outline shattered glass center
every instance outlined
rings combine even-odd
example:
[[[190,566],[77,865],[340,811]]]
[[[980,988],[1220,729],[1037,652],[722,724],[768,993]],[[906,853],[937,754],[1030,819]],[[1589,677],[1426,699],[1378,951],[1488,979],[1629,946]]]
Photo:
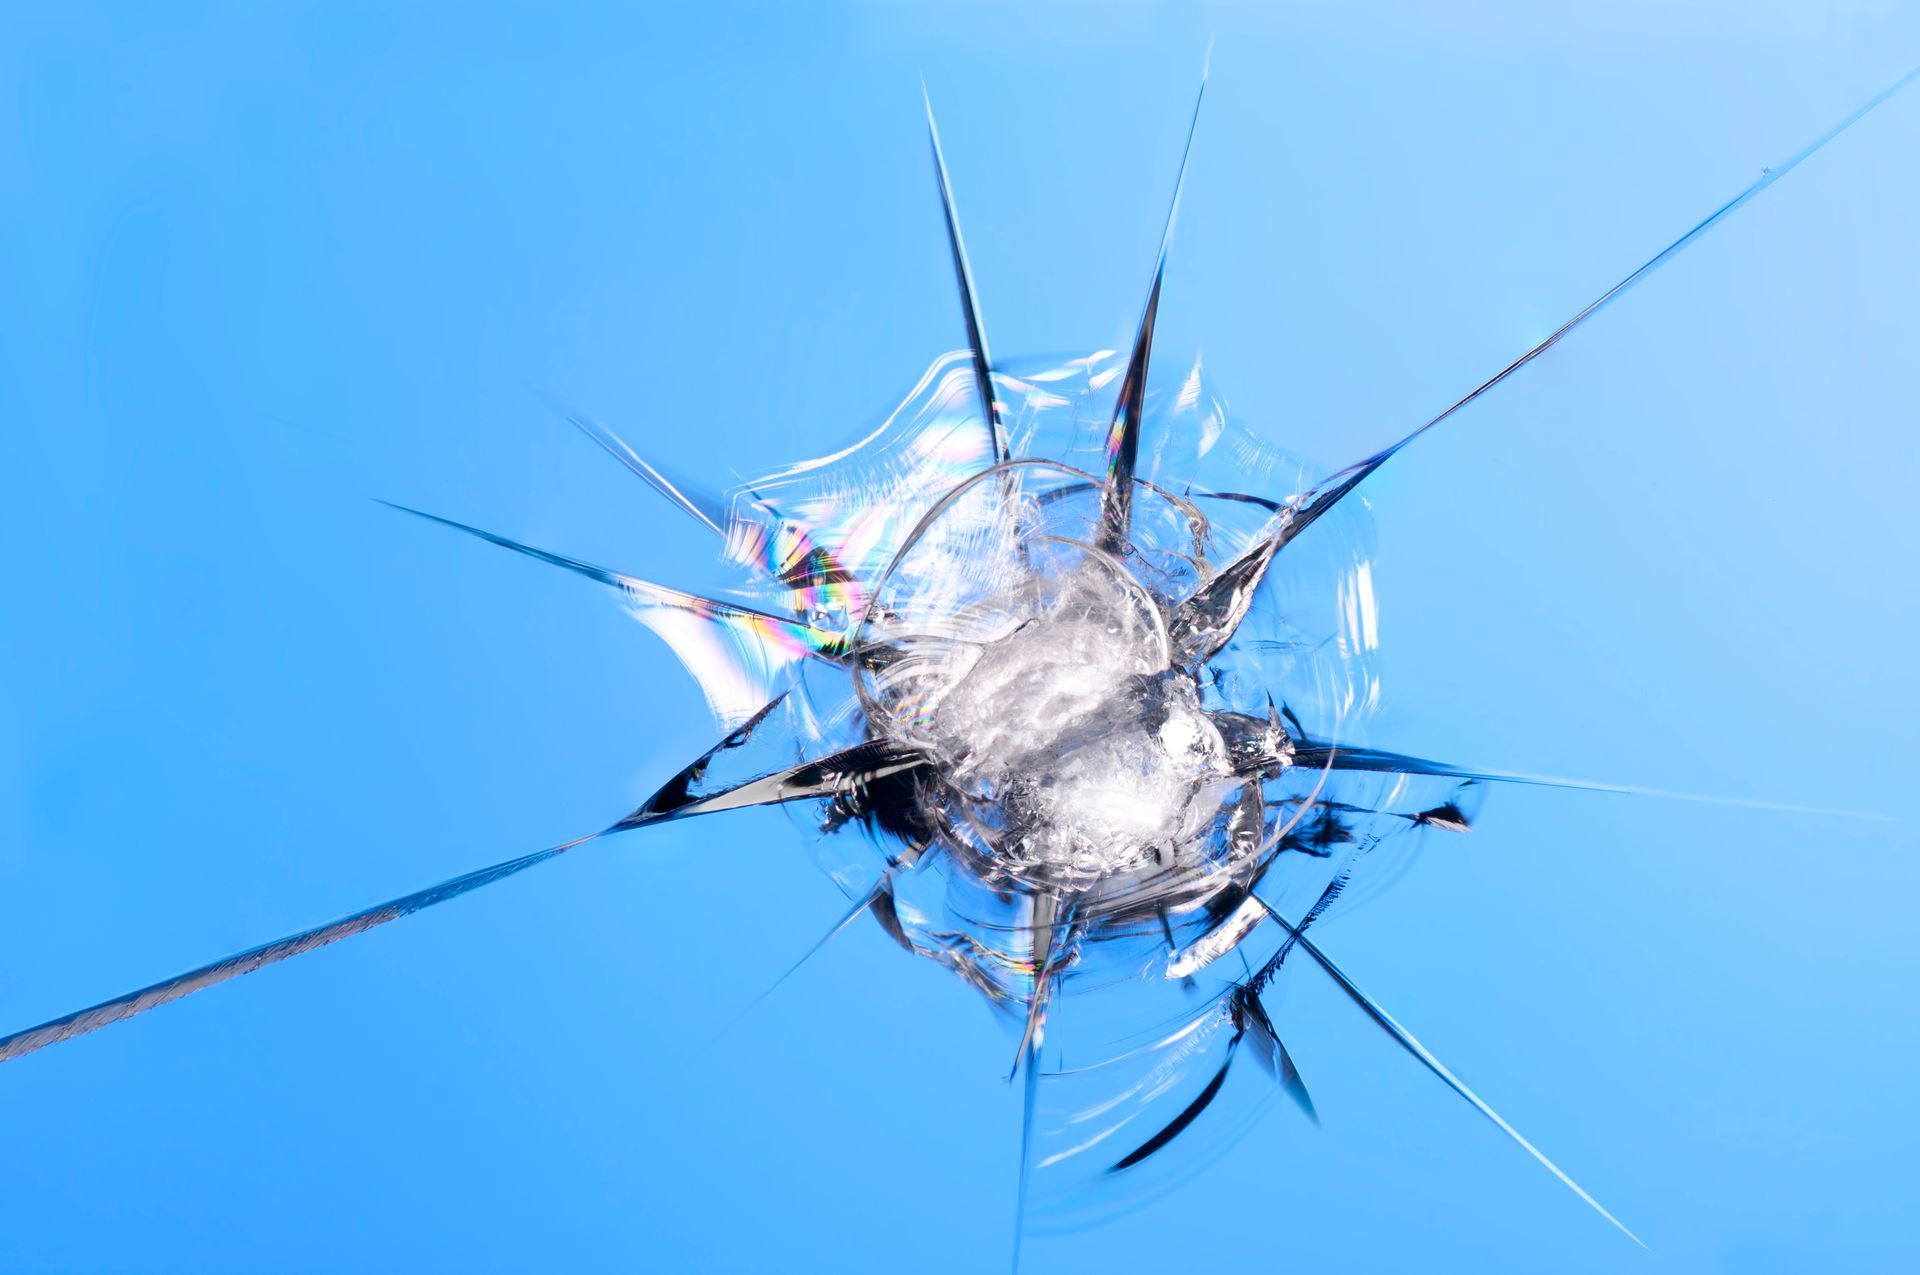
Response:
[[[1032,885],[1086,888],[1117,875],[1197,866],[1209,853],[1200,842],[1237,777],[1225,739],[1206,710],[1194,670],[1176,667],[1168,623],[1178,606],[1137,579],[1125,561],[1132,545],[1110,553],[1062,531],[1062,508],[1046,509],[1037,501],[1002,503],[1026,474],[996,466],[1005,483],[979,485],[979,498],[942,511],[942,519],[974,519],[958,533],[974,544],[966,573],[978,580],[999,576],[998,589],[958,612],[945,609],[952,587],[869,614],[862,630],[866,707],[885,739],[926,756],[936,781],[918,792],[920,822],[980,851],[988,868]],[[909,542],[906,554],[946,552],[938,524]],[[1051,514],[1048,534],[1020,534]]]
[[[1224,746],[1199,706],[1197,687],[1170,667],[1163,631],[1138,621],[1139,611],[1095,574],[1067,597],[976,648],[973,658],[957,661],[952,682],[933,702],[928,735],[946,782],[974,801],[980,826],[991,828],[997,859],[1011,872],[1060,881],[1092,880],[1165,858],[1202,829],[1195,825],[1196,786],[1223,776]]]

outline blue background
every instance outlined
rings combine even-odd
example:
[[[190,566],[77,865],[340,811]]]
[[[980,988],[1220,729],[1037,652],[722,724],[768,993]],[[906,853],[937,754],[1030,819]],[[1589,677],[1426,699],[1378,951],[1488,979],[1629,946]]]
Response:
[[[1236,412],[1273,440],[1335,466],[1366,453],[1465,392],[1741,186],[1920,60],[1920,14],[1900,4],[1455,6],[676,7],[670,12],[449,5],[11,6],[0,22],[0,563],[0,1027],[17,1028],[204,959],[606,823],[711,737],[698,695],[666,651],[591,586],[396,516],[366,498],[387,496],[678,584],[715,584],[708,542],[540,404],[549,391],[608,420],[661,462],[724,482],[865,430],[960,336],[914,77],[934,92],[995,348],[1008,354],[1120,344],[1136,316],[1205,45],[1219,39],[1157,347],[1178,367],[1199,347]],[[1653,1247],[1635,1250],[1303,971],[1278,1011],[1326,1126],[1276,1112],[1202,1178],[1104,1229],[1028,1243],[1029,1270],[1894,1271],[1916,1267],[1912,725],[1920,700],[1913,587],[1920,90],[1886,106],[1523,374],[1403,455],[1366,488],[1377,515],[1387,701],[1377,743],[1479,764],[1885,812],[1887,824],[1519,789],[1495,794],[1471,838],[1434,837],[1398,890],[1326,930],[1350,971]],[[1007,1259],[1019,1104],[1001,1081],[1009,1047],[967,988],[857,927],[717,1044],[709,1038],[840,911],[776,811],[635,837],[4,1069],[0,1084],[0,1267],[11,1270],[992,1270]]]

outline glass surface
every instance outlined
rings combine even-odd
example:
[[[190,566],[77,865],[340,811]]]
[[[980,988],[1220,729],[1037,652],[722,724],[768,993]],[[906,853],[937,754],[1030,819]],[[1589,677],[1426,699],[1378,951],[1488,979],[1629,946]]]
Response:
[[[1190,368],[1254,435],[1319,474],[1392,443],[1523,353],[1626,273],[1920,60],[1920,19],[1874,6],[1723,11],[1347,8],[1333,12],[874,7],[685,12],[240,5],[177,11],[79,6],[2,19],[0,400],[8,411],[0,733],[0,1030],[10,1031],[375,901],[605,827],[708,746],[787,647],[702,689],[599,588],[398,516],[381,497],[717,598],[739,578],[701,527],[565,422],[601,420],[665,471],[716,492],[873,431],[936,358],[965,344],[915,74],[931,89],[997,365],[1028,375],[1131,342],[1209,38],[1212,68],[1153,347],[1172,393]],[[1431,832],[1314,934],[1338,965],[1651,1246],[1643,1255],[1435,1080],[1325,979],[1296,970],[1268,1001],[1322,1124],[1279,1104],[1235,1139],[1195,1122],[1192,1166],[1097,1227],[1028,1237],[1027,1270],[1427,1267],[1471,1271],[1906,1269],[1914,1264],[1909,901],[1919,880],[1902,741],[1915,707],[1910,359],[1920,324],[1911,222],[1920,95],[1891,100],[1631,293],[1366,481],[1366,622],[1366,744],[1466,765],[1889,816],[1886,822],[1506,785],[1485,795],[1468,836]],[[861,923],[754,1004],[845,912],[861,862],[817,870],[799,814],[750,810],[638,832],[420,916],[1,1068],[0,1269],[1000,1270],[1010,1254],[1022,1106],[1005,1035],[974,990]]]

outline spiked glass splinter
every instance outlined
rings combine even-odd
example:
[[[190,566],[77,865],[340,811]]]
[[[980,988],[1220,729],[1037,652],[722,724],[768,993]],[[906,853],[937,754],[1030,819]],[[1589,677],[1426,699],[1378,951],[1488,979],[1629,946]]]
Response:
[[[1319,970],[1386,1034],[1622,1231],[1627,1229],[1492,1110],[1340,969],[1307,933],[1334,908],[1393,875],[1387,863],[1423,829],[1467,831],[1482,787],[1494,781],[1639,791],[1450,765],[1362,746],[1360,730],[1376,695],[1377,624],[1361,502],[1345,498],[1402,447],[1505,379],[1913,79],[1913,72],[1722,206],[1471,393],[1387,448],[1322,479],[1231,420],[1197,364],[1150,386],[1154,330],[1179,183],[1132,347],[1044,367],[991,359],[932,112],[928,130],[969,346],[936,362],[885,424],[849,448],[745,484],[724,501],[663,473],[598,423],[574,422],[678,509],[710,529],[744,577],[736,603],[695,596],[438,518],[433,520],[610,586],[690,667],[728,733],[641,806],[601,831],[434,886],[0,1040],[2,1062],[475,890],[611,834],[747,806],[793,803],[815,856],[852,904],[827,937],[868,913],[899,947],[952,969],[1007,1022],[1026,1103],[1015,1239],[1029,1227],[1078,1225],[1203,1164],[1250,1124],[1251,1109],[1283,1093],[1311,1119],[1315,1108],[1263,999],[1289,959]]]

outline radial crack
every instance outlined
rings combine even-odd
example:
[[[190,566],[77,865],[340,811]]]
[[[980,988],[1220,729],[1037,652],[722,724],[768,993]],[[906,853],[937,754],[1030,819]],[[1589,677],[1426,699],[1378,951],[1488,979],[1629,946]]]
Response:
[[[484,868],[196,968],[159,982],[0,1039],[0,1062],[10,1061],[50,1045],[75,1038],[247,973],[330,944],[459,897],[550,860],[603,834],[594,834]]]
[[[587,415],[574,411],[551,399],[549,404],[567,420],[677,508],[725,540],[727,513],[717,498],[684,481],[674,481],[641,456],[613,430]]]
[[[1477,1110],[1600,1215],[1644,1249],[1645,1243],[1464,1083],[1419,1042],[1415,1037],[1346,975],[1304,932],[1304,927],[1295,927],[1269,905],[1268,913],[1366,1015],[1446,1085]]]
[[[739,622],[785,646],[825,660],[838,661],[844,657],[844,637],[797,620],[677,590],[531,546],[473,526],[381,499],[380,504],[461,532],[620,590],[638,603],[668,608],[714,622]]]
[[[1151,281],[1108,432],[1101,521],[1101,547],[1111,551],[1127,542],[1132,514],[1133,487],[1144,414],[1144,401],[1155,326],[1167,260],[1208,76],[1203,71]]]
[[[1920,67],[1915,67],[1780,164],[1762,169],[1762,175],[1575,314],[1548,336],[1455,403],[1399,441],[1343,473],[1354,474],[1350,482],[1336,474],[1334,491],[1342,494],[1404,446],[1454,414],[1554,346],[1579,325],[1663,265],[1743,205],[1776,182],[1920,76]]]
[[[1861,811],[1749,799],[1502,770],[1471,768],[1386,751],[1301,741],[1295,755],[1295,763],[1306,766],[1328,766],[1335,770],[1441,777],[1645,797],[1774,812],[1891,822],[1887,816]]]
[[[1008,460],[1010,453],[1000,403],[994,389],[991,359],[977,301],[977,294],[960,226],[949,175],[930,98],[923,80],[922,87],[931,152],[940,195],[950,251],[966,330],[975,386],[983,421],[991,433],[993,455],[996,462]]]

